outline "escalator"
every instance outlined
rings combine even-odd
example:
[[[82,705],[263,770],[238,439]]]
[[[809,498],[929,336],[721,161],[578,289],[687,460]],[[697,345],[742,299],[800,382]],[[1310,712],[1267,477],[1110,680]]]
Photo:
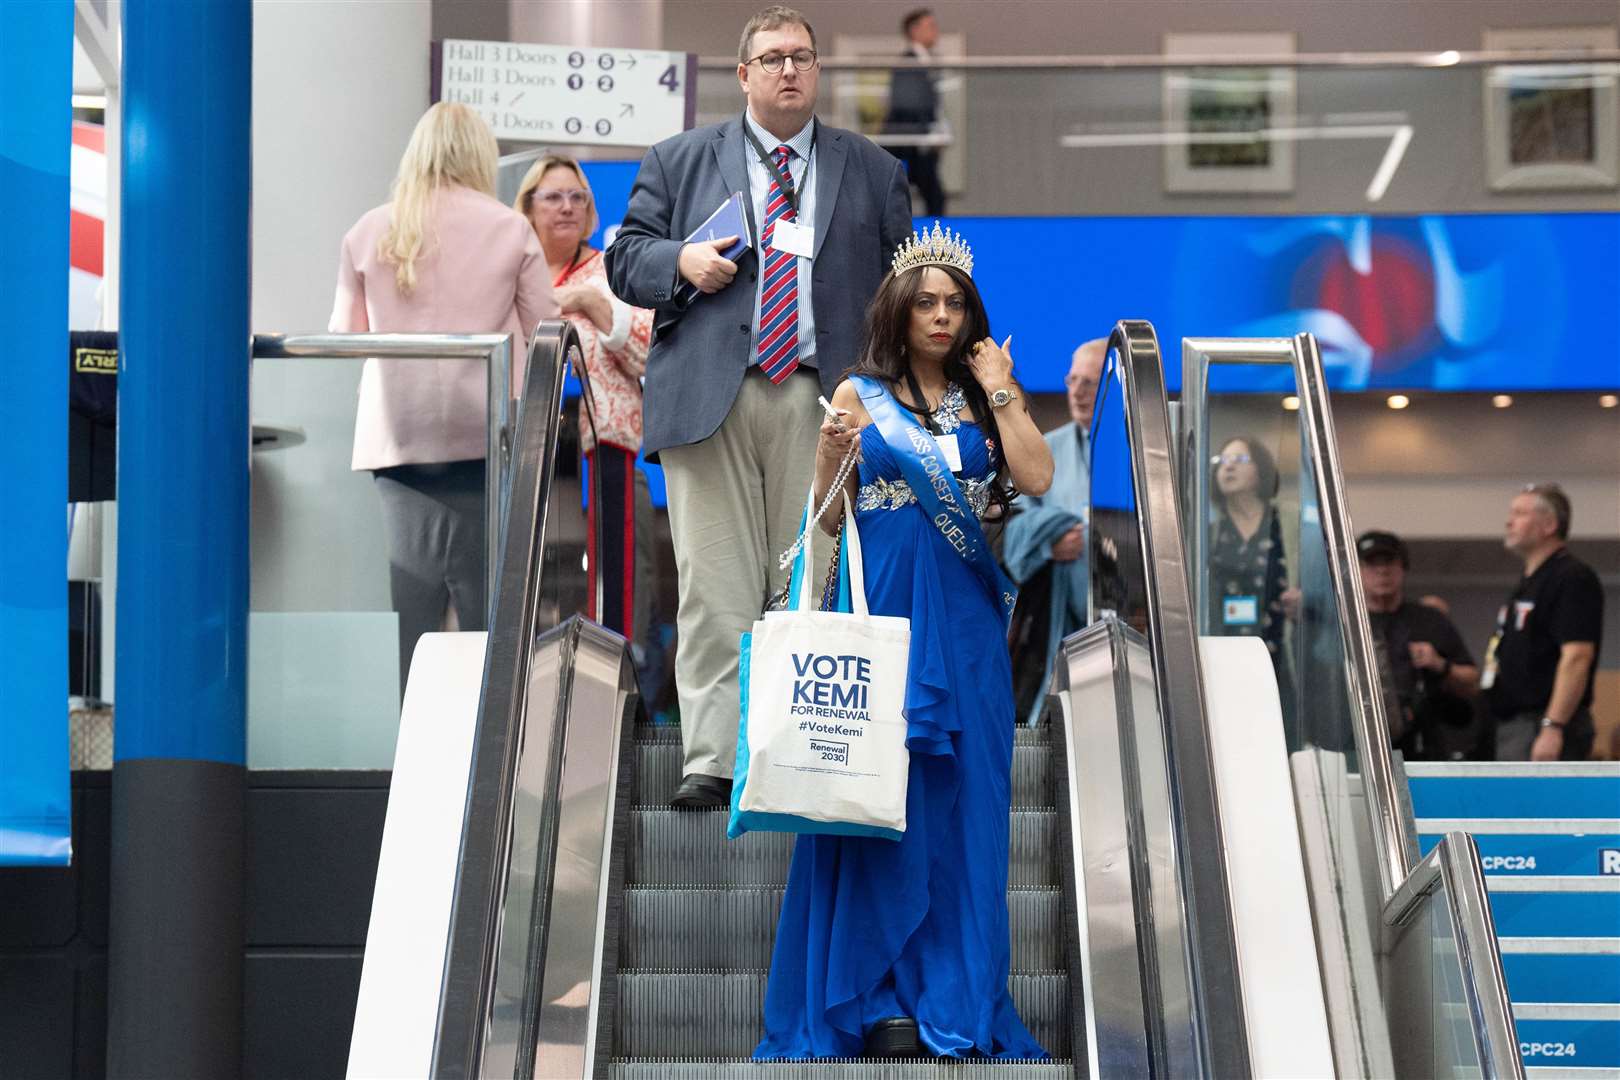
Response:
[[[349,1075],[580,1077],[1236,1076],[1332,1074],[1326,1025],[1265,1014],[1265,987],[1302,985],[1323,999],[1315,948],[1240,948],[1237,906],[1249,896],[1223,815],[1220,764],[1207,722],[1206,683],[1183,537],[1182,500],[1157,340],[1145,322],[1116,329],[1094,439],[1113,486],[1093,480],[1093,626],[1066,643],[1042,725],[1017,732],[1010,821],[1011,992],[1027,1025],[1053,1056],[1052,1062],[843,1061],[754,1064],[770,950],[794,838],[765,832],[727,841],[724,813],[667,809],[682,768],[678,729],[648,724],[624,640],[576,614],[586,606],[578,553],[560,541],[578,504],[558,481],[565,371],[577,364],[577,344],[566,324],[542,324],[531,347],[525,403],[515,439],[506,539],[469,756],[437,766],[466,784],[452,903],[404,936],[373,935],[365,964],[391,971],[388,950],[425,949],[439,978],[417,996],[434,1004],[431,1030],[408,1036],[398,986],[363,980]],[[1276,942],[1312,926],[1302,887]],[[409,888],[378,888],[374,912],[417,903]],[[429,857],[384,837],[384,868]]]

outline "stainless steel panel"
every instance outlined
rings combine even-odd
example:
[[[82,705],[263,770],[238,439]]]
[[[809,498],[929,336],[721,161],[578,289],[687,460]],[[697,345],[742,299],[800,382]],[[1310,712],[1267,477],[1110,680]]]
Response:
[[[626,641],[596,624],[576,619],[576,645],[572,660],[572,692],[566,701],[567,727],[558,806],[558,831],[549,923],[535,930],[546,934],[545,964],[537,981],[540,989],[538,1028],[533,1035],[533,1066],[523,1074],[537,1077],[590,1076],[597,1074],[596,1048],[602,989],[600,982],[611,882],[613,824],[629,700],[635,690]]]
[[[567,321],[541,322],[531,340],[524,404],[512,450],[512,475],[506,533],[494,603],[472,767],[434,1055],[434,1076],[485,1076],[486,1039],[498,1064],[515,1063],[525,1041],[509,1030],[529,1001],[513,990],[498,992],[499,962],[511,963],[524,927],[547,926],[551,889],[549,876],[558,835],[556,812],[566,726],[555,693],[537,700],[530,694],[562,683],[545,669],[562,663],[560,639],[536,640],[542,628],[538,600],[544,588],[542,559],[552,499],[566,362],[577,350],[577,333]],[[524,971],[537,969],[545,939],[528,935],[531,946],[521,964]],[[514,875],[514,843],[522,839],[524,860]],[[533,867],[533,880],[524,880],[524,867]],[[525,821],[521,834],[516,827],[519,812]]]
[[[1457,940],[1457,955],[1478,1057],[1485,1077],[1523,1077],[1525,1073],[1500,956],[1500,948],[1475,839],[1465,833],[1451,833],[1441,840],[1441,872]]]
[[[1065,640],[1054,680],[1063,726],[1068,805],[1059,809],[1069,815],[1074,846],[1069,886],[1076,896],[1089,1076],[1145,1076],[1151,1074],[1143,965],[1132,859],[1125,757],[1134,720],[1129,702],[1128,676],[1119,671],[1116,643],[1123,640],[1123,625],[1109,616]]]
[[[1091,607],[1094,618],[1110,608],[1145,640],[1153,675],[1151,710],[1145,693],[1133,705],[1138,754],[1158,755],[1157,761],[1142,759],[1136,772],[1151,785],[1137,795],[1143,812],[1137,855],[1174,869],[1180,894],[1171,903],[1145,897],[1152,915],[1156,961],[1148,966],[1147,1013],[1166,1025],[1154,1048],[1164,1059],[1155,1069],[1167,1075],[1245,1076],[1252,1072],[1212,756],[1204,718],[1203,685],[1183,542],[1182,507],[1160,354],[1152,326],[1141,321],[1121,321],[1113,330],[1093,424]],[[1152,777],[1165,775],[1165,816],[1154,815]],[[1172,961],[1185,956],[1185,968],[1178,977]]]

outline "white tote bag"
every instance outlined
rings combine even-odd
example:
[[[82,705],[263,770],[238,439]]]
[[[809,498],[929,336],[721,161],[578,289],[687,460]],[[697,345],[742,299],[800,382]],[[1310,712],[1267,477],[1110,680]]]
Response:
[[[788,610],[766,612],[741,639],[740,722],[729,837],[749,831],[777,831],[899,838],[905,829],[908,762],[904,708],[909,658],[910,630],[907,618],[871,615],[867,609],[860,539],[846,498],[843,569],[849,580],[851,613],[814,611],[812,545],[805,543],[796,575],[801,585]],[[813,507],[807,503],[806,524],[814,535]]]

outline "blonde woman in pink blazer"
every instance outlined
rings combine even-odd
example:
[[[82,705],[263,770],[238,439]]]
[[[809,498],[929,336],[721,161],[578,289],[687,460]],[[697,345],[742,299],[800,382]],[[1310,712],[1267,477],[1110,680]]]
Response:
[[[422,116],[402,157],[390,202],[365,213],[342,240],[337,290],[329,328],[334,332],[511,333],[524,350],[537,321],[559,316],[542,250],[528,222],[494,197],[498,154],[496,139],[482,119],[464,105],[439,103]],[[367,360],[362,376],[351,468],[374,472],[388,540],[393,607],[399,616],[401,687],[418,637],[442,626],[450,613],[461,630],[486,627],[484,478],[487,416],[485,364],[474,360]]]

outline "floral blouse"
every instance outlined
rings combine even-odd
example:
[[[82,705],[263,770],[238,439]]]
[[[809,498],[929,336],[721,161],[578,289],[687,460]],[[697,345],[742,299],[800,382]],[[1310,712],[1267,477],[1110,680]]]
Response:
[[[599,288],[609,299],[613,312],[612,331],[604,335],[586,314],[574,313],[565,316],[576,326],[581,339],[582,359],[591,383],[596,435],[594,440],[584,410],[579,411],[582,448],[589,453],[598,441],[635,453],[641,449],[643,427],[641,378],[645,371],[654,318],[653,310],[632,307],[614,295],[609,287],[602,252],[596,251],[558,276],[553,288],[569,284],[588,284]]]
[[[1216,626],[1215,633],[1230,636],[1261,636],[1274,657],[1281,648],[1285,623],[1281,597],[1287,586],[1287,573],[1280,522],[1274,509],[1267,509],[1265,520],[1246,541],[1227,515],[1220,514],[1215,524],[1211,544],[1209,572],[1212,615]],[[1240,601],[1237,617],[1223,617],[1233,600]],[[1242,601],[1253,598],[1255,607],[1250,618]]]

